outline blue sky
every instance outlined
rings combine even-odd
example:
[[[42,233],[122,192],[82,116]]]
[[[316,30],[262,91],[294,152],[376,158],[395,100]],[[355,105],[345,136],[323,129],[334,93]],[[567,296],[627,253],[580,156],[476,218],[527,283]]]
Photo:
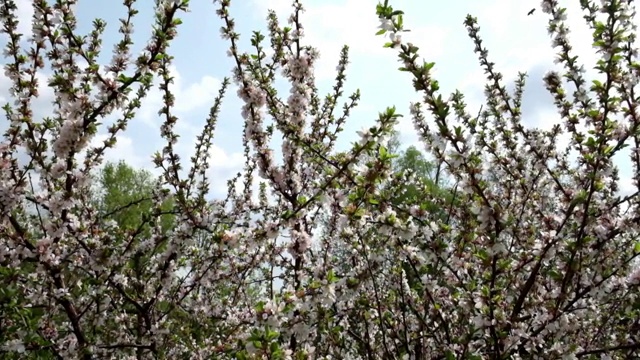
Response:
[[[391,0],[391,4],[405,11],[405,25],[413,31],[403,36],[420,47],[420,53],[427,61],[436,61],[435,74],[445,96],[457,88],[466,94],[470,113],[475,114],[483,100],[484,77],[463,23],[467,13],[478,17],[482,37],[492,60],[510,84],[519,70],[529,73],[523,108],[525,125],[549,128],[558,121],[550,96],[543,87],[542,78],[546,71],[557,66],[553,64],[553,51],[546,31],[547,17],[538,10],[531,16],[526,15],[538,2],[506,0],[451,0],[447,1]],[[385,39],[374,36],[378,23],[375,13],[376,0],[304,0],[306,10],[302,17],[308,43],[318,48],[321,54],[316,74],[321,93],[327,93],[331,87],[340,49],[345,44],[350,45],[350,65],[347,71],[346,95],[359,88],[362,94],[360,105],[352,114],[343,135],[341,146],[344,150],[355,137],[355,131],[371,123],[385,107],[395,105],[401,113],[408,114],[408,104],[418,98],[412,90],[409,76],[396,70],[398,65],[394,51],[382,48]],[[175,57],[175,74],[177,78],[174,90],[180,120],[178,130],[182,137],[178,150],[186,161],[192,153],[193,141],[205,120],[223,77],[229,76],[232,64],[226,54],[228,44],[219,37],[221,22],[215,15],[213,1],[191,0],[191,12],[181,16],[184,22],[170,51]],[[227,94],[218,123],[212,156],[214,196],[224,194],[226,180],[242,168],[243,158],[241,144],[242,129],[241,104],[232,88]],[[158,132],[162,121],[155,115],[160,106],[160,95],[155,89],[126,132],[119,137],[118,146],[107,155],[108,160],[123,159],[135,166],[153,168],[149,157],[163,146]],[[236,20],[243,48],[247,50],[252,30],[265,30],[267,9],[275,9],[283,23],[290,12],[290,0],[232,0],[231,13]],[[87,33],[94,18],[99,17],[107,21],[102,60],[108,63],[113,45],[119,38],[117,19],[125,14],[124,7],[117,1],[80,0],[77,9],[80,33]],[[576,1],[562,1],[568,5],[572,44],[588,70],[595,64],[595,55],[591,49],[590,34],[581,17]],[[136,7],[140,10],[135,29],[136,52],[143,47],[150,35],[153,0],[140,0]],[[418,145],[410,120],[407,116],[399,124],[403,145]],[[35,113],[44,114],[53,94],[44,90],[38,102],[42,108]],[[629,177],[631,169],[625,153],[619,162],[623,176]],[[22,18],[30,19],[29,0],[19,0]],[[6,101],[7,80],[0,77],[0,100]],[[630,187],[630,182],[625,178],[622,190]]]

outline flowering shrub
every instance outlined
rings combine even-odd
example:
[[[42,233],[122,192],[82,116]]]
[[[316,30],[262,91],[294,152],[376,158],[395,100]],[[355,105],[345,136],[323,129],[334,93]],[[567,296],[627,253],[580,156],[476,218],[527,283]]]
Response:
[[[362,130],[349,152],[336,153],[335,142],[360,94],[356,92],[339,108],[348,60],[348,47],[343,48],[332,93],[321,99],[313,79],[317,50],[303,44],[302,4],[296,0],[287,27],[270,11],[268,18],[269,55],[264,47],[265,35],[253,33],[253,54],[241,53],[228,0],[214,1],[235,67],[231,79],[225,80],[200,136],[188,169],[175,152],[176,136],[168,44],[178,35],[180,12],[187,10],[188,0],[157,0],[153,35],[141,55],[131,55],[133,0],[124,1],[129,13],[120,26],[121,38],[107,67],[97,65],[103,22],[97,21],[88,37],[76,35],[72,0],[34,1],[33,35],[26,44],[17,32],[16,3],[6,0],[0,6],[4,34],[8,40],[4,52],[13,102],[4,107],[9,127],[0,144],[0,341],[3,359],[473,359],[636,358],[640,356],[640,271],[634,259],[639,255],[639,194],[618,195],[618,171],[611,157],[630,146],[636,186],[640,190],[640,133],[635,90],[640,74],[635,43],[634,6],[629,0],[581,1],[600,59],[596,68],[607,80],[589,85],[566,37],[565,12],[555,0],[541,1],[563,72],[549,72],[544,80],[565,123],[547,132],[522,126],[520,108],[526,74],[518,76],[515,93],[510,95],[482,45],[476,20],[470,16],[464,21],[487,77],[486,109],[476,116],[467,113],[462,94],[457,92],[445,100],[430,72],[434,64],[418,62],[418,47],[402,41],[403,15],[386,1],[377,6],[381,34],[391,34],[387,47],[395,52],[424,101],[411,105],[410,115],[438,171],[456,184],[446,197],[408,172],[393,172],[391,153],[384,147],[399,116],[392,107],[383,111],[374,126]],[[167,143],[153,160],[162,173],[150,197],[153,203],[141,219],[146,231],[119,226],[96,209],[89,178],[140,107],[157,78],[164,96],[162,135]],[[245,162],[241,189],[231,180],[226,200],[208,200],[208,156],[220,103],[232,80],[243,103]],[[38,96],[37,71],[50,63],[49,85],[56,95],[54,110],[46,119],[33,118],[33,99]],[[101,119],[122,112],[101,146],[89,146]],[[278,72],[291,84],[286,100],[279,96],[273,85]],[[277,160],[268,143],[277,132],[282,136],[282,159]],[[168,231],[160,220],[168,203],[176,224]],[[560,134],[571,134],[568,149],[556,149]],[[408,185],[421,194],[397,202]],[[264,182],[256,197],[251,186],[257,176]],[[563,77],[576,87],[571,95],[564,89]],[[30,162],[21,165],[17,156],[27,154]]]

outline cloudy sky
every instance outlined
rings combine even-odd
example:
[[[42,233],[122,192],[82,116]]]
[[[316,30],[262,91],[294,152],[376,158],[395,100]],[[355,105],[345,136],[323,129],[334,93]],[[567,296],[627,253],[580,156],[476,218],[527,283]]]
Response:
[[[547,17],[538,10],[531,16],[526,16],[530,9],[540,6],[538,1],[491,0],[473,1],[453,0],[445,1],[391,0],[391,4],[405,11],[405,26],[413,30],[404,36],[421,48],[420,53],[427,61],[436,61],[435,74],[445,95],[457,88],[466,94],[470,113],[476,113],[483,100],[484,77],[463,23],[466,14],[478,17],[482,37],[491,59],[511,84],[519,70],[529,73],[523,108],[526,126],[549,128],[558,121],[550,96],[542,84],[543,74],[553,67],[553,51],[546,31]],[[396,71],[398,65],[394,51],[382,48],[385,39],[374,36],[378,23],[375,13],[376,0],[304,0],[307,11],[301,16],[306,32],[306,41],[319,49],[321,56],[316,73],[322,94],[330,91],[340,49],[345,44],[351,47],[346,94],[359,87],[363,100],[348,122],[341,144],[344,149],[354,138],[355,131],[371,123],[385,107],[395,105],[401,113],[408,114],[409,102],[418,98],[411,88],[410,76]],[[219,38],[221,22],[215,15],[212,1],[192,0],[191,12],[182,16],[184,22],[170,50],[175,57],[175,84],[173,90],[177,98],[175,111],[180,118],[178,130],[182,137],[178,148],[185,161],[193,151],[193,141],[203,124],[223,77],[229,76],[232,64],[225,54],[228,44]],[[243,161],[241,142],[242,131],[241,104],[232,90],[225,100],[218,124],[212,156],[214,178],[213,191],[219,195],[225,192],[225,181],[241,168]],[[151,155],[162,147],[159,131],[161,121],[156,114],[162,100],[157,89],[147,99],[138,115],[119,139],[118,146],[107,155],[109,160],[123,159],[135,166],[152,168]],[[290,12],[290,0],[232,0],[231,11],[237,22],[244,49],[249,49],[249,38],[253,30],[265,30],[267,10],[273,8],[284,22]],[[100,17],[108,22],[102,59],[107,62],[114,42],[118,40],[117,19],[125,14],[124,7],[113,1],[79,0],[77,16],[81,33],[88,33],[93,18]],[[577,7],[578,1],[560,1],[568,5],[572,44],[588,70],[595,64],[595,55],[591,47],[590,34]],[[138,51],[146,42],[150,34],[153,0],[139,0],[136,8],[140,9],[134,35]],[[417,139],[408,116],[399,125],[404,146],[416,144]],[[19,0],[23,29],[29,27],[29,0]],[[51,92],[44,90],[36,114],[44,115],[51,100]],[[7,79],[0,75],[0,102],[7,102]],[[619,161],[623,176],[628,177],[631,171],[628,161]],[[624,188],[630,188],[629,180],[625,180]]]

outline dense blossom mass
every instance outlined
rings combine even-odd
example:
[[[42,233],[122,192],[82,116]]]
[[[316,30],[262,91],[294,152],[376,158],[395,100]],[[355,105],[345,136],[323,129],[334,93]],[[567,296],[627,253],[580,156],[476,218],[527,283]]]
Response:
[[[432,164],[433,180],[426,183],[414,170],[397,171],[388,143],[400,116],[393,107],[382,111],[374,125],[359,132],[349,151],[337,152],[336,142],[361,94],[344,95],[349,47],[343,47],[332,92],[320,95],[313,76],[319,52],[305,43],[301,0],[294,0],[286,26],[270,11],[267,34],[253,33],[250,53],[242,52],[228,0],[212,1],[235,69],[223,82],[188,163],[177,155],[170,43],[179,34],[180,14],[188,10],[188,0],[156,0],[152,35],[139,55],[131,53],[135,0],[123,0],[127,15],[120,21],[120,38],[107,65],[98,62],[106,22],[95,19],[91,33],[82,36],[76,29],[75,0],[31,1],[34,12],[29,35],[19,34],[17,1],[0,1],[5,76],[12,82],[0,146],[0,359],[640,359],[640,128],[638,85],[640,76],[633,0],[579,1],[599,59],[594,70],[584,68],[569,42],[566,11],[557,0],[541,1],[558,67],[543,78],[563,122],[546,131],[522,125],[521,103],[527,74],[520,73],[511,92],[483,46],[477,21],[469,15],[464,23],[486,77],[486,102],[479,114],[468,113],[462,93],[442,94],[432,74],[433,63],[421,61],[416,46],[403,40],[403,13],[384,1],[375,8],[389,51],[413,77],[413,87],[422,97],[408,111]],[[145,194],[149,205],[141,208],[137,200],[105,213],[109,201],[99,201],[93,176],[154,85],[162,92],[162,149],[152,158],[161,175]],[[209,156],[222,99],[232,85],[243,103],[245,164],[243,172],[229,182],[227,198],[210,201]],[[630,153],[634,191],[621,195],[619,171],[612,159],[624,149]],[[34,116],[34,101],[44,85],[56,95],[49,114],[42,119]],[[289,93],[282,97],[273,85],[280,76],[290,84]],[[563,135],[571,139],[566,149],[556,146]],[[281,139],[281,151],[272,147],[272,139]],[[102,142],[95,142],[97,132],[108,134]],[[101,124],[106,117],[117,118],[109,126]]]

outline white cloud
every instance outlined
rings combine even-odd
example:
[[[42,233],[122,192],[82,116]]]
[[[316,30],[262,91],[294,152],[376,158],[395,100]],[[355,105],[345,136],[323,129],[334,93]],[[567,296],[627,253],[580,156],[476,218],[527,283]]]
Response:
[[[214,143],[210,148],[208,160],[209,168],[207,173],[210,183],[210,189],[215,197],[226,194],[227,186],[227,181],[241,171],[244,165],[245,159],[243,152],[230,152],[219,146]],[[185,179],[192,165],[191,159],[195,154],[195,142],[190,140],[192,136],[188,138],[185,135],[175,146],[176,153],[180,156],[183,167],[181,176]]]
[[[115,162],[124,161],[129,165],[135,168],[144,168],[151,171],[154,167],[150,161],[150,157],[145,156],[141,156],[135,147],[133,138],[125,135],[116,135],[116,143],[114,147],[105,150],[104,157],[105,162]],[[104,141],[108,138],[108,134],[98,134],[91,140],[90,147],[102,147]],[[81,159],[84,159],[85,151],[81,152]]]
[[[35,77],[37,82],[38,96],[37,98],[32,98],[32,110],[34,113],[34,119],[37,121],[41,120],[43,117],[51,115],[52,107],[52,102],[54,99],[54,92],[52,88],[48,86],[49,75],[41,71],[37,71]],[[13,106],[14,98],[10,94],[10,89],[13,85],[11,80],[7,77],[3,71],[0,75],[0,103],[2,107],[7,103]],[[6,123],[5,121],[0,125],[0,129],[5,129]]]
[[[622,177],[621,175],[620,184],[619,182],[620,187],[620,191],[619,192],[621,196],[627,196],[631,195],[637,191],[638,191],[638,187],[635,185],[633,179],[630,177]]]
[[[211,158],[212,166],[223,169],[240,169],[244,164],[245,157],[242,153],[238,152],[228,154],[220,147],[213,144],[210,153]]]
[[[192,111],[205,107],[209,108],[213,104],[216,97],[221,86],[221,81],[209,75],[205,75],[196,83],[186,84],[178,69],[172,65],[169,70],[174,79],[170,89],[175,98],[175,104],[173,110],[177,116],[182,116],[187,114]],[[153,127],[157,127],[162,121],[158,119],[157,113],[161,108],[163,104],[163,94],[159,89],[157,85],[161,79],[156,79],[154,88],[150,91],[148,95],[144,100],[139,115],[140,119],[145,123]],[[186,119],[182,119],[179,123],[183,123]]]
[[[353,67],[363,67],[370,68],[372,73],[377,71],[376,60],[389,55],[389,50],[382,47],[384,40],[380,37],[375,36],[379,23],[374,12],[378,0],[341,0],[337,1],[308,1],[304,3],[305,12],[301,14],[301,22],[304,27],[305,36],[304,43],[312,45],[320,51],[321,57],[316,68],[316,78],[320,80],[334,78],[336,74],[335,68],[338,64],[341,47],[348,45],[350,49],[350,60]],[[445,49],[446,29],[440,26],[422,25],[413,27],[411,31],[403,35],[407,41],[411,41],[422,48],[428,49],[430,58],[436,58],[442,55]],[[270,8],[274,10],[283,23],[287,20],[292,10],[290,0],[251,0],[255,7],[255,17],[264,18]]]
[[[18,0],[15,1],[17,9],[17,16],[19,21],[18,28],[18,32],[24,35],[22,40],[26,40],[32,33],[32,19],[34,11],[33,10],[32,1],[28,0]]]

